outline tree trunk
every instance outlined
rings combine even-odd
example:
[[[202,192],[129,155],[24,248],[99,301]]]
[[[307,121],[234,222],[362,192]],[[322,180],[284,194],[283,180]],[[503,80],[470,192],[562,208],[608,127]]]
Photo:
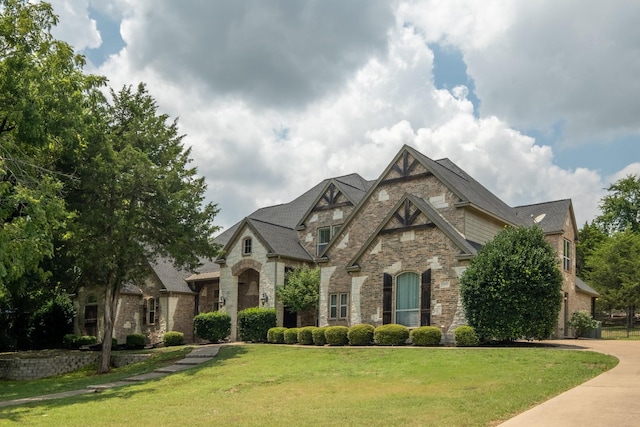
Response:
[[[99,375],[110,371],[110,358],[111,354],[113,329],[118,295],[118,286],[113,285],[112,280],[110,280],[106,290],[104,314],[104,330],[100,360],[97,371]]]

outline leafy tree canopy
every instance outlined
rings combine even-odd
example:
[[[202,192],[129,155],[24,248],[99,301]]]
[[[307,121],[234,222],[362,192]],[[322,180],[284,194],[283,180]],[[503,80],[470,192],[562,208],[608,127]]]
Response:
[[[285,286],[276,288],[277,298],[281,301],[284,306],[295,312],[307,312],[318,308],[319,298],[320,272],[319,268],[311,268],[305,266],[300,268],[295,268],[287,273]]]
[[[604,230],[610,234],[629,229],[636,233],[640,232],[640,175],[630,175],[612,184],[607,190],[610,192],[602,199],[600,207],[602,213],[597,217],[596,222],[602,226]]]
[[[461,294],[468,321],[482,341],[502,341],[520,339],[543,339],[549,337],[555,327],[560,309],[562,282],[562,277],[559,270],[557,254],[546,240],[543,231],[538,227],[505,228],[480,250],[461,278]]]

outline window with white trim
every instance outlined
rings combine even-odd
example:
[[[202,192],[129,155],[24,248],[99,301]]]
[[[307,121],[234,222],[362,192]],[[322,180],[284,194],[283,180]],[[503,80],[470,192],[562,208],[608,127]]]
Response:
[[[409,272],[398,275],[396,280],[395,301],[395,322],[408,327],[415,327],[420,326],[420,275]]]
[[[331,228],[329,227],[321,227],[323,228],[318,228],[318,236],[317,251],[317,255],[320,255],[324,249],[328,244],[331,238]]]
[[[150,297],[144,300],[144,323],[149,325],[153,325],[158,321],[159,317],[159,298]]]
[[[348,314],[348,293],[337,293],[333,294],[329,294],[329,319],[342,319],[347,318]]]

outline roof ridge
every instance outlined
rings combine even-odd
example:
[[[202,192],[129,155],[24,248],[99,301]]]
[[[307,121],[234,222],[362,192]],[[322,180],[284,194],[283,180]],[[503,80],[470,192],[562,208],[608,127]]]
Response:
[[[285,229],[295,231],[295,228],[292,228],[270,222],[255,218],[249,217],[247,217],[245,218],[249,221],[258,222],[269,225]]]
[[[515,206],[512,208],[516,209],[519,208],[530,207],[548,204],[555,203],[566,202],[570,202],[572,198],[565,198],[563,199],[559,199],[550,201],[540,202],[529,204]]]

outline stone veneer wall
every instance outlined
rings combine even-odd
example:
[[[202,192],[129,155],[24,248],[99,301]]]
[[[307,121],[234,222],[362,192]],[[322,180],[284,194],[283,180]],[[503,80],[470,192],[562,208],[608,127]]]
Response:
[[[100,352],[70,352],[54,356],[38,358],[4,358],[0,359],[0,378],[10,380],[19,380],[36,379],[54,376],[63,374],[77,370],[93,363],[97,363],[100,356]],[[125,355],[111,355],[111,365],[115,367],[119,367],[142,361],[151,355],[146,354],[129,354]]]

